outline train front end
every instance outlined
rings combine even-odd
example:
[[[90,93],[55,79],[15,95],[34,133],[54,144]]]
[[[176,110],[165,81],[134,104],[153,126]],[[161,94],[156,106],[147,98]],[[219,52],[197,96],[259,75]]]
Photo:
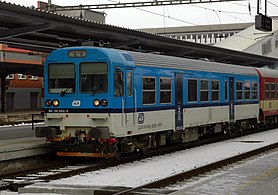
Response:
[[[114,64],[118,66],[123,65],[122,58],[115,52],[109,55],[105,49],[89,47],[80,47],[76,48],[66,48],[55,51],[49,55],[45,63],[44,70],[45,87],[44,110],[45,127],[36,128],[36,137],[46,137],[48,144],[56,149],[57,155],[62,156],[102,157],[113,157],[117,152],[117,139],[114,131],[115,117],[111,117],[118,114],[112,112],[118,109],[114,105],[118,104],[113,95],[114,88],[113,84],[114,80],[114,71],[109,71],[115,69]],[[112,64],[110,56],[114,57]]]

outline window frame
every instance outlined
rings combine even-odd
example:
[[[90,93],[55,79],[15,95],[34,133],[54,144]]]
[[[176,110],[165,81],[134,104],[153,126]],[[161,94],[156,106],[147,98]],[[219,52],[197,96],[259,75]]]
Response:
[[[258,82],[252,82],[252,100],[257,100],[258,98]],[[256,98],[254,98],[254,94],[256,94]],[[255,87],[255,83],[256,85],[256,90]]]
[[[241,101],[243,100],[243,82],[241,81],[236,81],[236,100]],[[241,85],[241,89],[238,89],[238,83],[242,84]],[[238,96],[239,98],[238,94],[241,93],[241,97],[239,100]]]
[[[270,98],[272,99],[276,99],[276,83],[275,82],[271,82],[270,85]],[[274,85],[274,89],[272,88]]]
[[[265,99],[270,99],[270,82],[265,82],[264,85],[264,90],[265,88],[264,93]],[[268,90],[267,88],[268,85]],[[267,96],[268,93],[268,98]]]
[[[249,80],[248,80],[244,81],[244,101],[245,100],[250,100],[251,98],[251,85]],[[249,92],[249,98],[246,98],[246,96]],[[245,85],[245,84],[249,83],[249,88],[248,90],[248,86]]]
[[[159,103],[162,104],[171,104],[172,102],[172,81],[171,77],[160,77],[159,80],[159,91],[160,89],[159,93],[160,97]],[[161,100],[162,100],[161,92],[170,92],[170,101],[166,102],[162,102]],[[165,79],[170,81],[170,89],[161,89],[161,80],[162,80]]]
[[[220,80],[212,80],[211,83],[211,101],[215,102],[219,102],[220,100]],[[213,82],[217,82],[218,84],[218,89],[213,89]],[[218,96],[216,97],[219,97],[215,100],[213,100],[213,93],[216,92],[217,92]]]
[[[142,85],[142,105],[147,105],[145,106],[151,105],[155,105],[156,103],[156,77],[154,76],[143,76],[142,79],[141,83]],[[153,92],[154,94],[154,102],[152,103],[144,103],[144,97],[147,97],[144,94],[144,92],[148,92],[146,93]],[[144,89],[144,79],[154,79],[154,89]]]
[[[19,73],[18,73],[17,77],[18,75],[18,80],[26,80],[27,78],[27,76],[23,74]]]
[[[209,102],[209,80],[207,79],[200,79],[200,102]],[[207,88],[206,89],[202,89],[202,81],[207,83]],[[206,100],[204,100],[202,99],[202,95],[203,93],[201,92],[206,92],[207,98],[206,96]]]
[[[198,102],[198,79],[194,78],[191,78],[187,79],[187,99],[188,103],[194,103]],[[189,85],[189,81],[195,81],[196,83],[196,91],[195,89],[196,93],[195,96],[196,94],[196,101],[195,99],[193,100],[189,100],[189,88],[190,90]]]

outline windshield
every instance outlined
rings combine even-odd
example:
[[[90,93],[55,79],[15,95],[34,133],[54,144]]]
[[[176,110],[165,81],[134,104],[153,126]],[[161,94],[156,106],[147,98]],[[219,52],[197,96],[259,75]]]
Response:
[[[81,89],[80,89],[82,93],[105,93],[107,92],[108,80],[108,65],[105,63],[83,63],[80,65],[80,69]]]
[[[75,68],[74,64],[69,63],[67,64],[49,64],[48,71],[49,79],[48,77],[49,87],[49,93],[74,93],[75,91]]]

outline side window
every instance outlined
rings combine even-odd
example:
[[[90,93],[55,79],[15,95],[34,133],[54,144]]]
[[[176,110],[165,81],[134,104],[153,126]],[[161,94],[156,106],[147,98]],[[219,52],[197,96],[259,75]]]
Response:
[[[160,78],[160,103],[171,103],[172,101],[172,94],[171,96],[172,92],[171,83],[171,78]]]
[[[267,81],[265,84],[265,99],[269,99],[270,97],[270,85]]]
[[[200,80],[200,101],[208,101],[208,80]]]
[[[237,100],[242,100],[242,82],[241,81],[237,81],[236,84],[236,94]]]
[[[271,99],[276,99],[276,94],[275,83],[271,83]]]
[[[155,90],[156,83],[156,79],[152,77],[143,77],[142,80],[143,93],[142,96],[143,94],[142,100],[143,98],[143,104],[155,104],[156,95],[155,97],[156,89]]]
[[[225,80],[225,101],[229,100],[228,99],[228,82],[229,81]]]
[[[127,75],[127,90],[128,96],[132,96],[133,94],[133,85],[132,80],[133,76],[132,78],[132,72],[128,72]]]
[[[244,84],[244,98],[245,100],[249,100],[250,98],[250,81],[245,81]]]
[[[252,99],[255,99],[253,100],[257,99],[258,87],[258,86],[257,82],[253,82],[252,85]]]
[[[219,101],[220,97],[219,99],[219,92],[220,86],[219,85],[219,81],[212,81],[212,101]]]
[[[123,73],[120,69],[116,68],[114,72],[114,96],[117,97],[123,96]]]
[[[188,102],[193,102],[195,101],[196,103],[197,99],[197,80],[195,79],[188,79]]]

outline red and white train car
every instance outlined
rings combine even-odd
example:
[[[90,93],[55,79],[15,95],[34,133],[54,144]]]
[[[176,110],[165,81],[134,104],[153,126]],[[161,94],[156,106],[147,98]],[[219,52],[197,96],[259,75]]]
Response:
[[[260,110],[259,117],[260,121],[264,122],[264,124],[273,124],[277,123],[278,119],[278,71],[276,70],[269,69],[265,68],[257,68],[257,71],[259,75],[260,79]]]

